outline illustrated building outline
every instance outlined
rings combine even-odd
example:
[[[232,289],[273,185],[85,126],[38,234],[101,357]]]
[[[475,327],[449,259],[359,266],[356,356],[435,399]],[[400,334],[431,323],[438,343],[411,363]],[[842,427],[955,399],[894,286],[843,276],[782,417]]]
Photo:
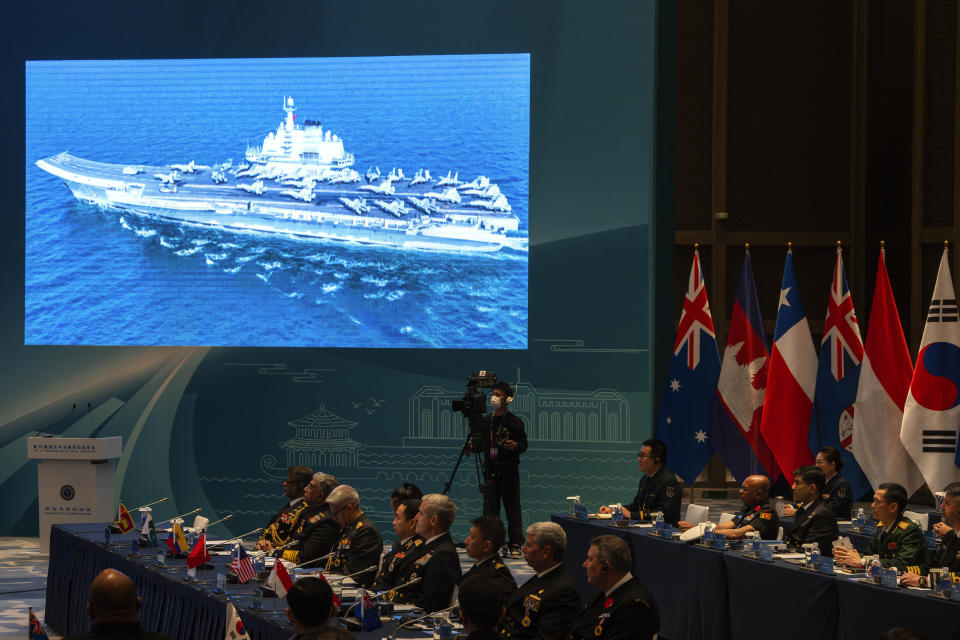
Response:
[[[357,422],[347,420],[331,412],[322,404],[318,410],[298,419],[286,423],[295,430],[295,436],[291,439],[280,443],[279,447],[285,452],[286,466],[304,465],[314,469],[335,469],[356,468],[358,464],[358,452],[364,445],[350,437],[350,430],[357,426]]]

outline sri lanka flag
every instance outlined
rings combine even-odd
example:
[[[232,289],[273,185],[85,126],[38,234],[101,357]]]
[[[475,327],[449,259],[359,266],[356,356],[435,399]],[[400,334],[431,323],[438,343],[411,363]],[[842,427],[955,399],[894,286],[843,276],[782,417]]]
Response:
[[[759,474],[775,477],[777,468],[775,458],[759,432],[767,382],[769,356],[749,253],[747,249],[733,307],[715,398],[712,435],[713,445],[736,480],[741,483],[748,475]]]
[[[168,537],[166,543],[174,555],[180,555],[186,552],[188,548],[188,544],[181,527],[179,521],[175,520],[173,523],[172,528]]]
[[[713,398],[720,369],[719,357],[706,289],[698,254],[696,249],[692,265],[668,375],[668,381],[662,399],[657,435],[668,446],[668,466],[688,484],[692,484],[713,454],[710,436],[713,408]]]
[[[931,491],[941,491],[947,484],[960,480],[960,457],[958,453],[958,433],[960,429],[960,319],[948,261],[947,248],[944,247],[937,278],[908,395],[905,404],[900,436],[904,446],[917,465]]]
[[[792,250],[788,249],[782,282],[773,345],[768,373],[765,401],[761,423],[761,434],[774,455],[780,470],[788,478],[792,478],[795,469],[812,463],[814,459],[808,447],[809,434],[817,372],[817,358],[792,264]]]
[[[134,523],[128,511],[125,507],[122,502],[119,502],[117,517],[112,524],[118,528],[123,535],[134,529]]]
[[[843,476],[850,482],[853,499],[858,499],[870,490],[870,484],[854,456],[858,443],[853,441],[854,410],[864,351],[854,307],[845,276],[840,249],[838,245],[821,344],[817,373],[815,399],[815,418],[811,426],[809,437],[809,448],[813,456],[822,446],[833,446],[839,450],[844,461]]]

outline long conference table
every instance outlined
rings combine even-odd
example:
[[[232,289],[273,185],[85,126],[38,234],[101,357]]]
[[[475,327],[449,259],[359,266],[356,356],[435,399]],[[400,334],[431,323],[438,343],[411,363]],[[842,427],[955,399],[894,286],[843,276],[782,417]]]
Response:
[[[929,591],[903,588],[894,590],[859,582],[856,576],[841,574],[831,576],[811,572],[779,559],[769,563],[745,557],[740,551],[719,550],[651,536],[651,528],[617,528],[604,521],[583,521],[556,514],[551,518],[567,532],[566,565],[577,581],[584,602],[596,596],[596,589],[589,585],[582,565],[593,537],[612,533],[627,541],[633,556],[633,572],[655,596],[661,617],[660,638],[664,640],[727,640],[783,638],[814,639],[828,638],[876,640],[885,630],[898,626],[911,628],[930,640],[960,638],[960,603],[930,598]]]
[[[214,556],[210,559],[214,569],[197,571],[198,584],[185,582],[186,569],[185,560],[168,560],[165,568],[156,567],[156,549],[145,549],[136,557],[129,557],[132,534],[111,536],[116,544],[104,546],[104,524],[54,525],[51,531],[46,597],[45,623],[62,635],[87,633],[89,626],[86,607],[88,586],[103,569],[111,568],[122,572],[132,579],[143,602],[139,617],[141,625],[145,630],[160,632],[182,640],[223,640],[225,632],[227,599],[233,602],[252,640],[288,640],[294,632],[285,615],[286,601],[282,598],[263,598],[263,611],[250,610],[257,583],[227,584],[227,596],[212,594],[217,572],[224,572],[230,556]],[[398,624],[394,621],[385,624],[383,628],[366,633],[354,632],[356,639],[369,640],[390,636]],[[424,632],[403,630],[401,637],[424,637]],[[167,548],[162,539],[161,548]]]

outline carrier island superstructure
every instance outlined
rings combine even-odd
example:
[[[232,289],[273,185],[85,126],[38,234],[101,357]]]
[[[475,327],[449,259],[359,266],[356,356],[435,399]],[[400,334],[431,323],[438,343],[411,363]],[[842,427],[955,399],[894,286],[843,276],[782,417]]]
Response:
[[[452,170],[439,178],[423,167],[406,176],[402,167],[384,171],[372,166],[362,175],[354,168],[355,156],[345,150],[343,140],[314,120],[298,122],[293,97],[283,98],[285,116],[275,132],[269,132],[260,146],[248,146],[244,161],[235,165],[230,161],[216,164],[124,165],[105,163],[78,157],[65,152],[36,161],[38,167],[63,180],[78,200],[98,206],[176,222],[242,231],[288,234],[309,238],[391,246],[401,248],[485,253],[505,248],[526,251],[527,239],[518,232],[519,221],[501,188],[484,175],[468,181]]]

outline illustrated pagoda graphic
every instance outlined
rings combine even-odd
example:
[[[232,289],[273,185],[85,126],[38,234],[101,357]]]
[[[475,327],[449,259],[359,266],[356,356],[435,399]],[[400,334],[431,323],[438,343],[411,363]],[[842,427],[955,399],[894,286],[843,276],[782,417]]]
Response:
[[[319,409],[301,418],[286,423],[296,431],[294,437],[279,444],[285,462],[278,465],[275,457],[271,455],[264,456],[260,462],[261,469],[270,476],[285,476],[289,466],[303,465],[315,469],[320,469],[336,475],[338,470],[356,470],[358,462],[358,450],[365,445],[350,438],[350,430],[357,426],[357,422],[347,420],[327,410],[322,404]]]

